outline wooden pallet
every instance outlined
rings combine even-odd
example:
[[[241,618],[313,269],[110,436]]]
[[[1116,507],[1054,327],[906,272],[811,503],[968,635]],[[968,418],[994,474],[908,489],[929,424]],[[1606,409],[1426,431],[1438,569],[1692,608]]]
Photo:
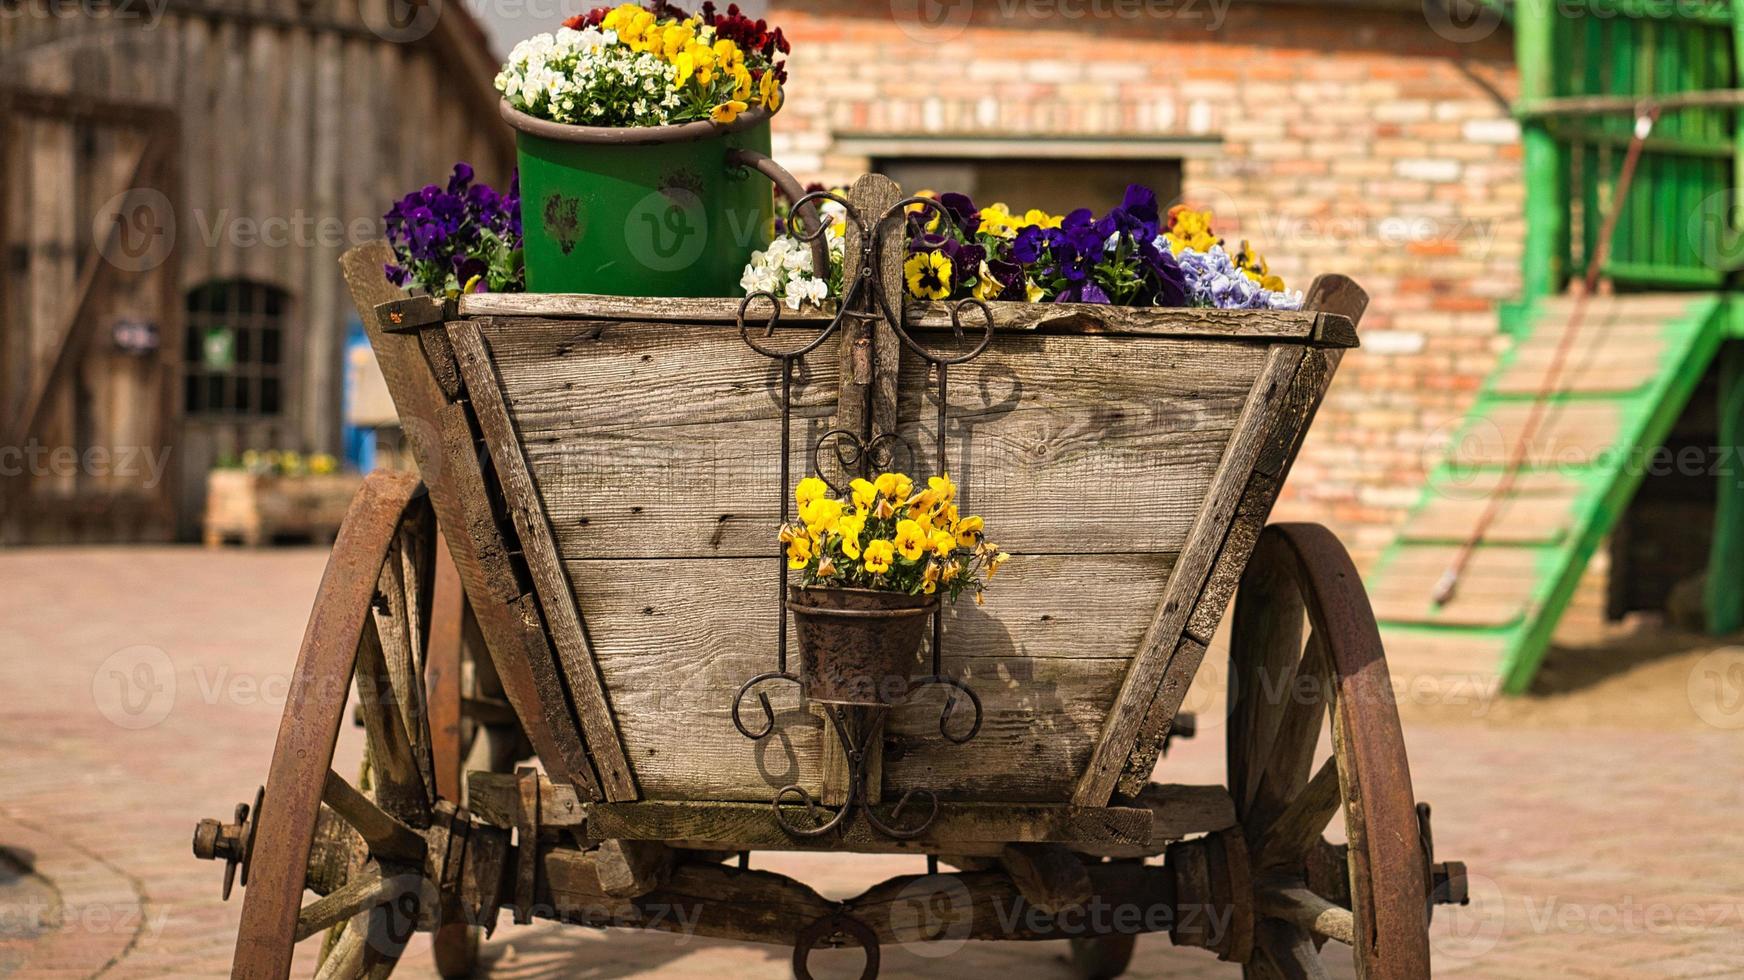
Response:
[[[250,473],[242,470],[213,470],[208,474],[206,508],[203,527],[203,542],[210,548],[233,542],[252,547],[270,544],[279,539],[294,538],[319,543],[331,543],[351,501],[361,485],[362,476],[347,473],[289,476]]]

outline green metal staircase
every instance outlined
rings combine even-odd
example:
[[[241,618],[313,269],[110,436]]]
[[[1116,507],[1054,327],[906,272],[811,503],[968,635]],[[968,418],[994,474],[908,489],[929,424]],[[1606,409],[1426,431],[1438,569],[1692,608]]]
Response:
[[[1452,599],[1441,606],[1434,601],[1435,588],[1501,486],[1534,402],[1540,398],[1573,304],[1567,296],[1541,301],[1524,315],[1517,343],[1499,361],[1402,528],[1369,574],[1371,598],[1391,648],[1430,647],[1444,652],[1436,666],[1442,670],[1499,672],[1505,691],[1525,690],[1588,561],[1622,514],[1659,446],[1725,340],[1734,311],[1719,293],[1649,293],[1591,299],[1574,346],[1556,378],[1517,475],[1469,561]]]
[[[1684,407],[1743,316],[1737,297],[1744,261],[1744,127],[1738,121],[1744,59],[1744,0],[1710,0],[1673,9],[1634,0],[1573,0],[1557,4],[1509,4],[1518,61],[1527,222],[1521,303],[1504,310],[1504,328],[1514,337],[1407,519],[1368,577],[1390,650],[1418,651],[1412,665],[1447,674],[1498,676],[1508,692],[1525,691],[1592,555],[1621,517],[1644,476],[1644,460],[1659,447]],[[1720,472],[1713,542],[1708,559],[1707,612],[1711,631],[1744,626],[1744,473]],[[1722,446],[1744,443],[1744,344],[1725,346],[1718,387]],[[1564,290],[1594,262],[1618,295],[1592,297],[1559,369],[1557,354],[1577,303]],[[1471,549],[1452,598],[1437,604],[1437,586],[1469,541]],[[1538,402],[1543,402],[1522,466],[1512,480],[1505,476]],[[1620,180],[1632,141],[1645,133],[1632,183]],[[1607,249],[1598,242],[1608,217],[1616,221]],[[1485,516],[1499,491],[1502,497],[1488,526]]]

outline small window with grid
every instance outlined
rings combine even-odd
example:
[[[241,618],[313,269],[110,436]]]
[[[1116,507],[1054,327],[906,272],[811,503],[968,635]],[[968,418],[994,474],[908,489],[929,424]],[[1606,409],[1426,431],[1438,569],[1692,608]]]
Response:
[[[274,287],[246,281],[224,281],[204,284],[188,293],[185,337],[184,410],[191,415],[220,416],[276,416],[282,411],[282,388],[284,377],[284,323],[288,305],[287,293]]]

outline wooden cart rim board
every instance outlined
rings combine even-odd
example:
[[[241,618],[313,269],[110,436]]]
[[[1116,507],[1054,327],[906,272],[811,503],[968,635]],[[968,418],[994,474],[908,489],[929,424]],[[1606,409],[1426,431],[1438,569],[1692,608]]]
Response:
[[[643,798],[574,591],[556,545],[547,501],[540,493],[509,411],[486,334],[496,323],[515,322],[522,330],[574,332],[578,323],[681,323],[711,334],[734,322],[739,299],[672,300],[560,295],[470,295],[446,309],[431,300],[407,298],[380,279],[384,248],[355,249],[344,263],[373,343],[466,589],[514,707],[553,779],[574,784],[579,799],[628,804]],[[1178,338],[1250,345],[1264,356],[1187,537],[1070,800],[1075,808],[1108,808],[1118,793],[1131,798],[1146,786],[1160,747],[1344,348],[1355,345],[1354,324],[1366,299],[1349,279],[1323,276],[1311,289],[1307,311],[1236,311],[990,303],[1000,332],[1016,334]],[[903,316],[910,330],[949,326],[941,305],[910,303]],[[825,318],[817,314],[784,317],[784,325],[815,328]],[[877,385],[893,384],[896,366],[879,357]],[[723,812],[744,805],[723,800]]]

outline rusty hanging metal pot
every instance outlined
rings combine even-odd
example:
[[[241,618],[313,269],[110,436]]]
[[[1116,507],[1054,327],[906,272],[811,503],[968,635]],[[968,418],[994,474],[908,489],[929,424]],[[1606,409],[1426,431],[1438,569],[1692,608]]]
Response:
[[[857,705],[885,705],[904,696],[913,676],[928,617],[938,608],[937,597],[866,589],[795,586],[789,587],[788,608],[793,613],[800,655],[800,679],[808,698],[826,703]]]

